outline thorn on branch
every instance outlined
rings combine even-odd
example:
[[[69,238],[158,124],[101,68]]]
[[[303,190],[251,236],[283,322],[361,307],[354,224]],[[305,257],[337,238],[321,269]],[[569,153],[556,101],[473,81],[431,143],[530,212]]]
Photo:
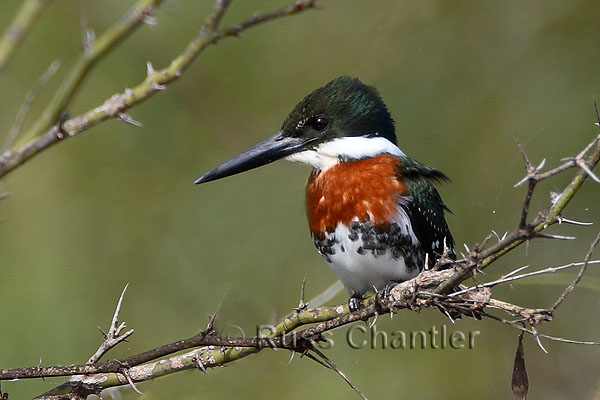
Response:
[[[86,364],[96,364],[107,352],[120,343],[124,341],[135,332],[132,329],[121,334],[122,330],[126,327],[126,322],[119,323],[118,319],[125,293],[129,285],[129,283],[125,285],[125,286],[120,296],[109,328],[107,332],[105,332],[99,327],[98,327],[104,338],[102,343],[97,350],[88,360]]]
[[[517,145],[524,161],[526,169],[527,175],[521,180],[514,185],[515,188],[527,181],[536,181],[537,179],[536,175],[541,171],[545,164],[546,160],[544,158],[537,167],[534,167],[528,158],[526,154],[522,145],[517,141]]]
[[[129,373],[128,368],[123,368],[120,372],[126,379],[128,383],[135,392],[141,395],[143,395],[143,392],[142,392],[138,389],[134,383],[134,382]]]
[[[156,71],[153,66],[151,62],[149,61],[148,60],[146,66],[147,68],[146,73],[147,71],[147,76],[149,76],[153,75]]]
[[[80,21],[82,38],[82,46],[85,54],[87,54],[93,46],[95,41],[95,34],[94,30],[88,27],[87,14],[82,10]]]
[[[557,218],[558,223],[560,224],[564,223],[581,226],[589,226],[593,225],[593,222],[587,222],[572,220],[566,218],[561,215],[560,214]]]
[[[300,298],[298,306],[294,309],[295,313],[298,313],[307,309],[307,304],[305,301],[305,291],[306,277],[304,277],[302,282],[300,294]]]
[[[215,331],[214,327],[214,323],[216,319],[217,315],[217,312],[213,313],[214,314],[209,315],[209,317],[207,325],[204,331],[202,332],[206,335],[214,335],[216,331]]]
[[[543,232],[535,232],[535,237],[551,239],[560,240],[575,240],[576,238],[577,237],[560,235],[541,233]]]
[[[492,234],[488,234],[484,239],[481,244],[477,243],[474,247],[473,251],[477,253],[478,253],[486,246],[489,241],[493,236]],[[494,232],[492,231],[496,236],[497,237],[498,235]]]
[[[291,350],[291,355],[287,365],[291,365],[292,362],[296,353],[296,351],[295,350]]]
[[[576,161],[576,165],[581,169],[593,180],[597,183],[600,183],[600,179],[589,167],[585,161],[586,160],[581,159],[577,159]]]
[[[149,15],[145,15],[142,22],[151,27],[155,27],[157,25],[157,21],[156,17]]]
[[[369,325],[368,323],[369,329],[372,329],[375,325],[377,321],[379,316],[379,312],[376,311],[374,314],[372,322]]]
[[[202,353],[201,348],[197,353],[192,359],[198,369],[199,369],[205,374],[207,374],[206,368],[202,360]]]
[[[119,112],[117,115],[117,119],[121,121],[132,125],[138,127],[143,127],[143,123],[140,122],[134,119],[128,114],[123,112]]]
[[[301,357],[306,357],[314,361],[324,367],[328,369],[331,369],[331,367],[321,360],[319,359],[314,355],[308,352],[308,350],[305,350],[305,351],[301,353]]]

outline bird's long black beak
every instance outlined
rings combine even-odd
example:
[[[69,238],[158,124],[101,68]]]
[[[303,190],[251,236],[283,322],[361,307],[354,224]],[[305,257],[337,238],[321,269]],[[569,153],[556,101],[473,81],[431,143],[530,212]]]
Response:
[[[294,153],[304,150],[306,143],[305,139],[283,136],[281,132],[278,133],[262,142],[248,149],[204,174],[194,182],[198,184],[212,181],[233,175],[262,166],[285,157]]]

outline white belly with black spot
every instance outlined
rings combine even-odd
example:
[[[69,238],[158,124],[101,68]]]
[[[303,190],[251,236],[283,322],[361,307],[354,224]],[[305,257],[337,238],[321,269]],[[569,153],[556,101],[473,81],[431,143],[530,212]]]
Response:
[[[399,218],[393,231],[373,233],[368,224],[360,224],[356,221],[349,227],[339,223],[334,232],[327,233],[324,240],[315,240],[316,246],[328,263],[329,267],[342,282],[350,294],[383,289],[390,282],[394,281],[398,282],[410,279],[417,276],[423,264],[423,254],[420,244],[413,232],[408,218]]]

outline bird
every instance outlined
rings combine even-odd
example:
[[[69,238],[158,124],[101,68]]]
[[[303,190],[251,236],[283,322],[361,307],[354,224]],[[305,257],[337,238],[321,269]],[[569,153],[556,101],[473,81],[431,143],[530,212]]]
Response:
[[[220,179],[268,164],[281,159],[306,164],[312,168],[306,187],[306,213],[310,234],[319,253],[350,294],[348,305],[350,311],[358,311],[362,297],[369,293],[390,290],[393,285],[414,278],[423,270],[433,266],[442,255],[455,259],[454,241],[445,218],[445,212],[449,212],[434,184],[449,179],[442,172],[407,156],[397,145],[394,120],[377,89],[364,83],[358,78],[340,76],[308,94],[291,111],[276,134],[215,167],[196,180],[194,184],[201,184]]]

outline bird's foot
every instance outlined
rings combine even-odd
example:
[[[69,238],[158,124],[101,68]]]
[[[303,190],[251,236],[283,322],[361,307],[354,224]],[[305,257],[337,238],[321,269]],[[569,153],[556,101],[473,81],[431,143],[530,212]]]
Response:
[[[360,306],[361,295],[355,293],[349,298],[348,303],[348,305],[350,312],[354,312],[358,310]]]
[[[395,286],[399,284],[399,282],[391,281],[385,285],[385,286],[378,294],[380,299],[387,300],[390,295],[392,290]]]

